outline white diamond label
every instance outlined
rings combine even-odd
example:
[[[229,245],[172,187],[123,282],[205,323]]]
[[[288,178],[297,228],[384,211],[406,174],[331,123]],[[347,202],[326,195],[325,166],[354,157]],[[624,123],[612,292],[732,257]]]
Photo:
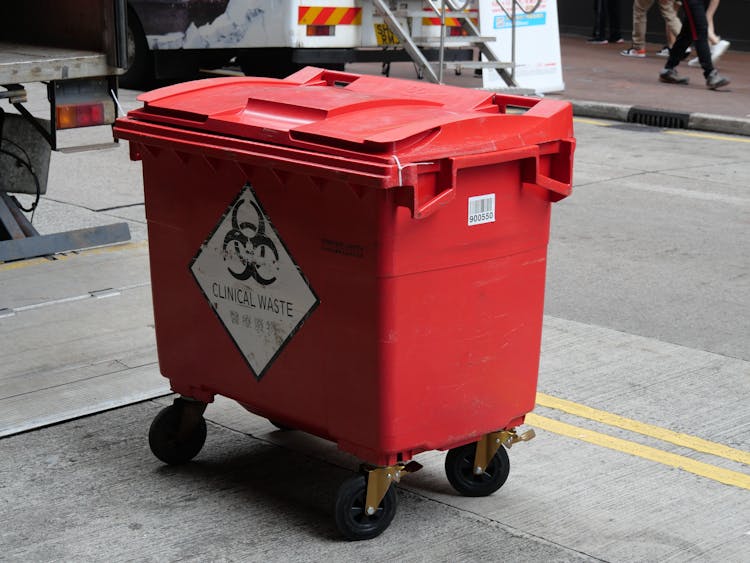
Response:
[[[262,378],[264,374],[319,303],[317,296],[293,259],[257,198],[250,184],[246,184],[237,197],[230,205],[193,260],[190,269],[204,295],[258,380]]]
[[[495,194],[485,194],[487,195],[476,196],[468,198],[468,226],[472,226],[486,223],[495,222]]]

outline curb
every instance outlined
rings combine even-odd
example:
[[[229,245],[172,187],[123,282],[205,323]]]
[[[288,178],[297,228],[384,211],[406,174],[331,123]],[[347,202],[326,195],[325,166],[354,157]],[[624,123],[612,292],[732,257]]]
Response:
[[[738,135],[750,136],[750,119],[738,118],[711,114],[674,112],[628,105],[575,100],[569,100],[573,107],[574,116],[597,118],[666,127],[680,128]],[[656,121],[642,121],[639,117],[645,113],[652,118],[657,117]],[[676,122],[680,125],[669,125]]]

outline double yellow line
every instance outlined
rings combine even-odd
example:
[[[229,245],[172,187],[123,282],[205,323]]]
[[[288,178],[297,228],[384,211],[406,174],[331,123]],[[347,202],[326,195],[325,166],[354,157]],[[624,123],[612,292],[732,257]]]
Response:
[[[562,422],[530,412],[526,417],[526,423],[531,426],[557,434],[618,451],[676,468],[729,485],[750,490],[750,475],[736,471],[729,470],[655,448]],[[546,407],[636,433],[735,462],[750,465],[750,453],[696,437],[647,424],[583,405],[537,392],[537,405]]]

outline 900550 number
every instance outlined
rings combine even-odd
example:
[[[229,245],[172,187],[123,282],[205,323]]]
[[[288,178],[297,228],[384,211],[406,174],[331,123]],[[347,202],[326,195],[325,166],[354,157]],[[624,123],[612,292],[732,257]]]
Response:
[[[469,216],[468,221],[469,225],[486,222],[490,222],[494,221],[495,215],[494,217],[494,212],[489,212],[479,213]]]

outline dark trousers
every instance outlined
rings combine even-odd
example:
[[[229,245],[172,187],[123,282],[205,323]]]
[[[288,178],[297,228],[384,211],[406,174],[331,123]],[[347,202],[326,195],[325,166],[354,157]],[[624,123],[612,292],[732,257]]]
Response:
[[[594,27],[592,37],[601,40],[607,39],[611,42],[615,42],[621,39],[620,9],[619,0],[594,0],[594,12],[595,16]],[[609,22],[609,35],[606,34],[607,28],[607,22]]]
[[[675,68],[685,56],[685,51],[692,43],[695,47],[704,75],[708,76],[714,68],[711,59],[711,53],[708,41],[708,24],[706,16],[706,9],[710,0],[683,0],[683,8],[682,29],[670,51],[670,56],[664,68]]]

